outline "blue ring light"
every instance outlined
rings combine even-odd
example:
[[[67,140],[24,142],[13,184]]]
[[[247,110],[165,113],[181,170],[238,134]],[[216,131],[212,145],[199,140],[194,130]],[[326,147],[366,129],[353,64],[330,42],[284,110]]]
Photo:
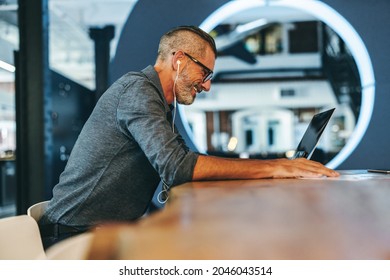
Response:
[[[289,0],[280,0],[276,1],[264,0],[255,0],[242,1],[234,0],[223,5],[209,16],[199,27],[208,32],[209,32],[226,19],[237,13],[257,8],[268,7],[286,7],[300,10],[317,18],[334,30],[343,40],[351,52],[355,60],[360,76],[362,87],[362,104],[359,117],[354,130],[351,136],[345,146],[341,150],[327,165],[330,168],[337,168],[352,153],[359,143],[364,135],[370,122],[374,106],[375,88],[375,82],[372,64],[367,50],[361,38],[356,31],[343,16],[327,5],[322,2],[314,0],[299,1]],[[186,130],[189,135],[193,135],[186,121],[183,121]],[[185,116],[181,105],[179,107],[181,117]]]

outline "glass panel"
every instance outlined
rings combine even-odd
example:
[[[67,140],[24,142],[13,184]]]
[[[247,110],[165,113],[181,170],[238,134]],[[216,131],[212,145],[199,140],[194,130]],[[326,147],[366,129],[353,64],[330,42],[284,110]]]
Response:
[[[16,139],[15,110],[15,83],[14,50],[18,49],[19,39],[19,32],[17,26],[17,5],[11,4],[0,5],[0,35],[0,218],[15,215],[16,211],[15,203],[16,199],[16,185],[15,170],[16,166],[15,161]]]

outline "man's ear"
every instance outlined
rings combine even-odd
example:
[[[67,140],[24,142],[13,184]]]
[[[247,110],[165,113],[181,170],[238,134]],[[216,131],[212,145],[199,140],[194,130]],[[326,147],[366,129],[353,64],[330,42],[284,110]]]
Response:
[[[173,66],[174,70],[178,70],[180,67],[182,62],[181,61],[182,57],[183,59],[183,55],[181,51],[179,51],[174,54],[173,62]],[[176,59],[176,63],[174,62]]]

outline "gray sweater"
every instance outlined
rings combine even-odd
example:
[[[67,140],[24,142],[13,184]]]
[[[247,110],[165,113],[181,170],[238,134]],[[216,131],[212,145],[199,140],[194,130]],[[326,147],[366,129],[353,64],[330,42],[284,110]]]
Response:
[[[143,215],[147,208],[161,179],[169,186],[174,186],[191,180],[198,155],[188,149],[180,135],[172,132],[171,115],[171,110],[164,97],[161,84],[158,75],[152,66],[148,66],[143,71],[127,73],[114,83],[101,97],[83,128],[76,142],[64,171],[61,175],[59,182],[53,189],[53,197],[40,222],[41,224],[52,223],[59,223],[67,225],[84,227],[110,221],[127,221],[136,219]]]

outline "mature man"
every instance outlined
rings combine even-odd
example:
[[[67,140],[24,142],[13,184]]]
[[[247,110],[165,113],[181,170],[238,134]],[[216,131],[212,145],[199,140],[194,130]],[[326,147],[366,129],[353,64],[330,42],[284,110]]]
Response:
[[[198,93],[210,90],[213,71],[217,53],[214,41],[207,33],[194,26],[182,26],[171,30],[162,36],[155,65],[147,67],[140,72],[129,72],[116,81],[101,97],[90,117],[83,128],[73,149],[66,167],[53,191],[53,197],[40,222],[42,236],[51,243],[81,232],[101,223],[111,221],[127,221],[134,220],[142,216],[148,208],[159,182],[163,182],[163,199],[170,187],[193,180],[236,179],[280,178],[331,176],[338,176],[337,172],[331,170],[319,163],[304,159],[290,160],[286,159],[268,160],[233,159],[202,155],[189,150],[173,125],[177,103],[188,105],[193,103]]]

